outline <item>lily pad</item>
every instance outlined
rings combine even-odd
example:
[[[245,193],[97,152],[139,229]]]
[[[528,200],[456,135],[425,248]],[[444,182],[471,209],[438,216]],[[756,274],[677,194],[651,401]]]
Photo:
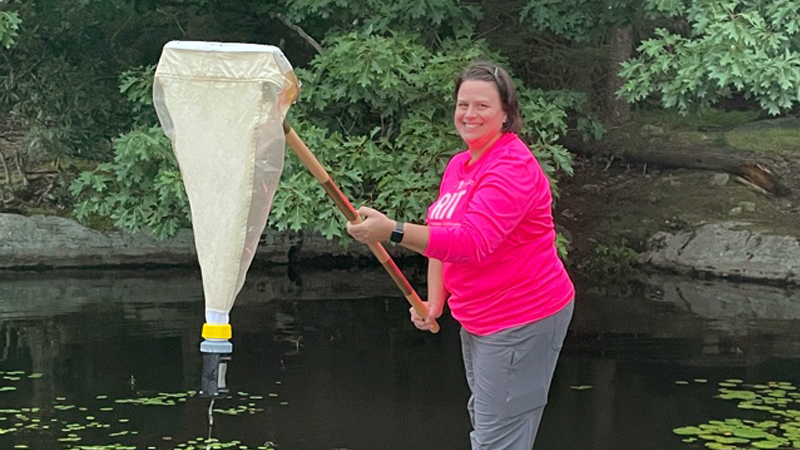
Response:
[[[734,430],[733,434],[737,437],[750,439],[765,438],[769,436],[769,434],[762,430],[751,428],[741,428]]]
[[[680,435],[697,435],[701,434],[706,431],[698,427],[692,426],[688,426],[686,427],[682,427],[673,429],[673,433]]]
[[[706,444],[706,447],[713,450],[735,450],[738,449],[734,446],[726,445],[727,444],[722,444],[718,442],[710,442]]]
[[[781,443],[777,441],[769,440],[765,440],[763,441],[756,441],[751,443],[752,446],[759,449],[773,449],[781,447]]]

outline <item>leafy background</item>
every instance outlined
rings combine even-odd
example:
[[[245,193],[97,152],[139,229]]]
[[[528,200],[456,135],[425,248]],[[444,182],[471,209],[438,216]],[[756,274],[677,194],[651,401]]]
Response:
[[[640,109],[676,108],[684,113],[735,96],[769,115],[791,114],[800,96],[800,62],[797,34],[800,29],[800,1],[606,0],[485,0],[467,3],[456,0],[395,1],[315,0],[79,0],[14,0],[0,4],[0,157],[3,174],[0,191],[6,212],[69,214],[96,228],[147,229],[164,238],[189,225],[188,205],[175,161],[152,108],[152,76],[163,44],[173,39],[253,42],[280,46],[293,64],[304,86],[300,101],[290,110],[290,122],[354,205],[368,204],[402,220],[420,221],[435,194],[439,178],[448,158],[463,147],[452,127],[453,81],[462,68],[475,59],[489,59],[508,67],[518,85],[526,127],[523,136],[549,173],[557,197],[559,179],[572,173],[572,156],[560,143],[566,132],[577,131],[587,140],[602,138],[605,129],[627,119],[631,104]],[[330,238],[342,237],[343,220],[296,158],[289,155],[268,223],[278,230],[318,232]]]

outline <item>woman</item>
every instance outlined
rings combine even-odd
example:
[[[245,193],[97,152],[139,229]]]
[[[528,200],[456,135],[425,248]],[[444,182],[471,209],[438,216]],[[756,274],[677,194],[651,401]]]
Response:
[[[528,148],[517,136],[522,124],[514,85],[506,70],[487,62],[476,62],[469,66],[456,81],[454,124],[468,149],[452,157],[443,176],[438,199],[428,208],[427,225],[404,224],[390,219],[374,209],[363,207],[358,210],[363,220],[359,225],[348,224],[347,230],[358,242],[369,243],[390,240],[428,257],[428,317],[425,321],[411,309],[411,319],[418,329],[429,330],[447,302],[454,318],[460,322],[463,357],[471,395],[468,406],[473,429],[470,435],[473,450],[488,449],[531,450],[534,441],[557,360],[573,310],[574,287],[556,251],[549,180]]]

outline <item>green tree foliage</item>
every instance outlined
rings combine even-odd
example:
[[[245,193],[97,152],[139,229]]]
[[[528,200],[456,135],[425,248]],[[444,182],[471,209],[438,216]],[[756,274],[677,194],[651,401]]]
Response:
[[[522,9],[520,20],[539,31],[547,31],[570,41],[587,44],[598,44],[607,40],[610,28],[631,24],[640,20],[644,15],[644,3],[640,0],[532,0]]]
[[[717,1],[695,0],[688,5],[675,1],[662,1],[659,6],[662,11],[672,14],[689,25],[686,29],[657,28],[653,37],[645,40],[638,47],[639,56],[625,64],[621,73],[627,80],[620,94],[631,101],[640,101],[655,95],[667,109],[674,107],[684,112],[695,106],[709,105],[734,93],[740,93],[755,100],[766,111],[773,115],[792,110],[800,100],[800,0],[733,0]]]
[[[451,124],[455,76],[472,60],[486,58],[502,62],[502,58],[488,49],[483,42],[465,39],[444,41],[439,50],[431,50],[420,44],[419,36],[397,33],[387,36],[375,34],[368,30],[335,37],[326,51],[313,59],[308,69],[298,69],[298,73],[307,88],[293,111],[301,125],[298,131],[354,204],[368,204],[403,220],[422,221],[427,207],[435,198],[440,177],[449,158],[464,147]],[[325,194],[294,158],[285,169],[269,222],[279,229],[312,229],[330,237],[342,235],[344,221],[324,198]],[[553,174],[558,170],[571,172],[571,158],[564,148],[553,144],[566,130],[566,109],[579,103],[581,99],[529,90],[522,88],[521,96],[529,125],[526,134],[546,168]]]
[[[137,127],[114,140],[114,157],[111,162],[101,163],[94,170],[82,172],[70,185],[69,191],[78,200],[74,209],[75,217],[84,222],[102,222],[105,218],[121,229],[136,232],[144,228],[149,229],[155,236],[163,238],[174,235],[179,229],[190,226],[190,210],[177,162],[169,140],[158,125],[153,108],[152,94],[154,65],[139,69],[127,71],[121,75],[120,92],[129,100]]]
[[[333,30],[320,39],[325,49],[296,71],[303,84],[302,96],[290,112],[290,123],[355,205],[371,204],[397,218],[420,221],[434,198],[442,171],[450,156],[464,147],[452,124],[453,92],[455,76],[470,62],[480,57],[505,62],[497,53],[491,51],[482,40],[457,36],[469,27],[452,27],[449,32],[435,35],[387,28],[398,27],[412,14],[429,14],[418,18],[420,23],[437,23],[466,13],[452,8],[452,1],[429,2],[419,11],[412,3],[392,6],[398,10],[384,18],[385,22],[369,21],[369,10],[351,4],[346,18],[335,16],[335,6],[349,6],[344,1],[331,5],[299,3],[290,19],[310,29],[324,21]],[[162,139],[154,129],[146,126],[156,124],[151,112],[152,67],[125,73],[121,79],[121,92],[131,101],[136,127],[116,140],[114,161],[80,175],[71,188],[80,201],[76,210],[81,218],[110,217],[117,226],[132,230],[147,227],[163,238],[189,219],[184,193],[177,195],[175,160],[163,156]],[[296,157],[289,155],[272,208],[269,224],[277,229],[317,231],[330,238],[342,236],[344,219]],[[530,122],[526,136],[550,173],[572,169],[568,152],[553,143],[566,129],[567,109],[578,107],[582,97],[528,90],[520,83],[523,109]],[[264,18],[277,13],[260,2],[258,11]],[[337,27],[330,24],[331,17],[338,17]]]
[[[334,43],[312,61],[309,69],[297,69],[306,88],[292,113],[299,123],[299,133],[349,198],[356,204],[369,204],[395,217],[419,221],[430,203],[447,160],[459,147],[459,139],[452,126],[451,112],[453,81],[465,64],[481,55],[480,46],[448,43],[445,50],[435,53],[415,42],[415,36],[405,35],[382,36],[365,32],[354,32],[336,38]],[[343,220],[325,198],[325,194],[295,158],[291,156],[276,197],[270,221],[276,228],[310,228],[329,236],[342,236]],[[340,64],[343,59],[351,63]]]
[[[28,164],[52,163],[58,169],[74,159],[107,160],[112,154],[112,138],[132,126],[135,118],[128,109],[130,105],[118,92],[118,76],[124,71],[147,63],[157,56],[166,36],[179,34],[180,27],[173,16],[158,11],[138,12],[130,0],[39,0],[9,2],[16,11],[0,12],[0,55],[0,119],[13,122],[24,133],[18,149]]]
[[[553,86],[562,89],[572,89],[584,92],[595,115],[603,118],[604,125],[616,125],[629,121],[630,105],[616,94],[625,82],[620,76],[620,63],[632,58],[635,35],[649,35],[655,23],[669,21],[669,15],[684,0],[529,0],[521,11],[520,20],[537,34],[537,38],[545,43],[542,53],[546,59],[543,63],[558,76],[550,76],[563,83]]]
[[[447,158],[464,147],[452,126],[453,79],[469,61],[485,57],[510,67],[516,76],[526,125],[524,137],[554,180],[571,170],[571,157],[556,141],[571,127],[597,138],[603,131],[598,122],[587,119],[592,99],[607,91],[609,39],[614,28],[630,24],[644,40],[638,47],[639,55],[624,67],[627,83],[621,92],[631,102],[655,96],[666,106],[687,109],[693,104],[708,104],[737,91],[756,99],[768,112],[777,113],[793,108],[799,94],[797,50],[800,0],[528,0],[465,2],[458,0],[184,0],[15,0],[0,7],[0,114],[4,121],[14,120],[25,132],[21,148],[27,159],[60,164],[76,157],[103,162],[95,170],[82,173],[72,186],[79,218],[104,217],[127,229],[151,228],[164,237],[188,222],[188,207],[168,143],[157,126],[151,99],[152,74],[163,44],[172,39],[255,42],[282,46],[304,84],[301,98],[290,112],[290,122],[355,205],[369,204],[405,220],[421,220],[434,195]],[[270,225],[279,229],[314,230],[333,238],[342,234],[343,220],[317,183],[290,154],[270,216]],[[522,21],[508,26],[508,16]]]
[[[108,77],[109,59],[90,46],[97,41],[89,37],[101,27],[98,23],[109,13],[108,8],[98,8],[89,2],[68,2],[50,2],[22,3],[16,13],[27,27],[19,27],[19,35],[14,34],[15,45],[0,51],[5,62],[0,67],[0,83],[2,90],[0,97],[0,109],[6,118],[15,120],[25,131],[21,151],[29,162],[61,162],[73,157],[101,157],[109,154],[112,130],[120,125],[122,106],[115,95],[115,76]]]
[[[145,228],[150,229],[155,236],[166,237],[189,225],[189,207],[178,167],[169,140],[157,125],[150,128],[132,131],[115,140],[115,156],[112,162],[100,164],[95,170],[82,172],[70,186],[70,193],[82,199],[75,205],[75,215],[80,220],[89,221],[107,217],[119,228],[135,232]]]
[[[289,20],[295,23],[308,24],[314,29],[324,26],[323,32],[331,36],[337,35],[360,29],[369,29],[381,33],[396,31],[413,31],[419,33],[427,43],[440,42],[447,38],[458,38],[472,36],[476,20],[481,17],[481,10],[474,5],[457,0],[383,1],[379,0],[288,0],[282,9]]]
[[[18,35],[18,31],[21,24],[21,19],[18,13],[9,11],[0,11],[0,43],[4,48],[9,49],[14,45]]]
[[[157,123],[157,117],[153,100],[153,84],[155,72],[155,64],[128,70],[121,74],[119,88],[120,93],[124,95],[130,105],[131,116],[133,120],[134,127],[145,127]]]

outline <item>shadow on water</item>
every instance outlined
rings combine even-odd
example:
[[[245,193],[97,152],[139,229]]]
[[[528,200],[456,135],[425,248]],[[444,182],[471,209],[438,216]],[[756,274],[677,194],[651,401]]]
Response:
[[[239,441],[236,448],[393,450],[468,449],[467,391],[459,354],[458,324],[445,317],[439,336],[418,332],[408,322],[407,304],[381,268],[331,270],[274,268],[252,269],[232,311],[234,353],[228,377],[232,398],[215,401],[213,436],[223,442]],[[199,334],[204,310],[199,272],[180,270],[143,271],[0,272],[0,449],[23,445],[31,449],[125,448],[138,449],[207,448],[196,440],[208,435],[207,400],[194,395],[200,376]],[[788,381],[797,385],[800,366],[800,298],[791,289],[660,276],[653,277],[619,286],[580,286],[575,315],[557,371],[536,449],[678,449],[703,448],[682,443],[671,429],[737,415],[736,407],[715,398],[718,382],[735,377],[753,382]],[[411,281],[424,293],[420,279]]]

